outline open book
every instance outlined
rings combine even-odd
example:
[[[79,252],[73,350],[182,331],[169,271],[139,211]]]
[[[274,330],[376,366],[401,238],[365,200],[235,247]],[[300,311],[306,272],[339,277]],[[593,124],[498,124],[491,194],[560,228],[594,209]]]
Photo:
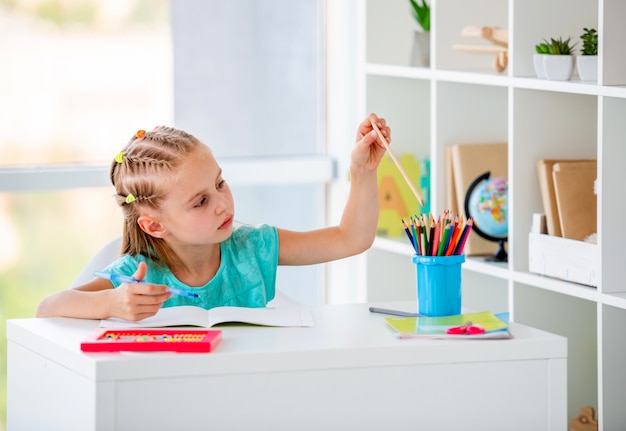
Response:
[[[191,326],[210,327],[222,323],[244,323],[263,326],[290,327],[314,327],[313,315],[309,309],[301,308],[256,308],[225,306],[213,308],[209,310],[195,306],[176,306],[161,308],[154,316],[135,322],[125,320],[117,318],[110,318],[102,320],[100,326],[104,328],[133,328],[179,326]]]
[[[500,339],[511,338],[512,336],[508,329],[508,313],[503,313],[495,315],[487,311],[463,314],[450,316],[434,317],[421,316],[419,317],[393,317],[385,318],[386,323],[394,330],[399,338],[425,338],[448,339],[478,339],[493,338]],[[480,325],[485,332],[471,335],[463,334],[447,334],[446,331],[450,328],[457,327],[468,323]]]

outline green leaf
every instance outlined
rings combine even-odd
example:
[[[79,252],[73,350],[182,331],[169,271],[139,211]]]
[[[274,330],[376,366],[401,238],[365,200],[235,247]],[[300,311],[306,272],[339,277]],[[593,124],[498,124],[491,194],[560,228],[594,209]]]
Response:
[[[597,55],[598,47],[598,37],[596,29],[590,28],[583,28],[584,33],[579,37],[582,41],[582,45],[581,54],[584,55]]]
[[[535,46],[536,53],[555,55],[572,55],[575,45],[571,41],[571,37],[564,40],[560,36],[558,39],[550,38],[550,41],[545,40],[541,43]]]
[[[535,48],[536,52],[539,54],[547,54],[549,50],[547,43],[541,43],[535,46]]]
[[[430,8],[426,0],[409,0],[411,4],[413,12],[413,15],[418,25],[426,32],[430,32]]]

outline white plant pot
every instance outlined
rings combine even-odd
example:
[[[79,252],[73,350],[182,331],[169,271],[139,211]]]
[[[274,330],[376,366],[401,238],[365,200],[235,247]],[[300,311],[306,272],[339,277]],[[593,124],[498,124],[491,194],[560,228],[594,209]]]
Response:
[[[430,32],[414,31],[411,42],[410,62],[409,65],[413,67],[430,67]]]
[[[535,53],[533,56],[533,63],[535,71],[536,74],[539,79],[546,79],[545,68],[544,69],[543,58],[548,54],[541,54]]]
[[[566,81],[571,79],[574,68],[574,61],[575,57],[572,55],[545,55],[543,61],[546,77],[549,80]]]
[[[577,71],[579,76],[582,81],[597,81],[597,60],[598,62],[597,56],[589,55],[578,55],[576,58]]]

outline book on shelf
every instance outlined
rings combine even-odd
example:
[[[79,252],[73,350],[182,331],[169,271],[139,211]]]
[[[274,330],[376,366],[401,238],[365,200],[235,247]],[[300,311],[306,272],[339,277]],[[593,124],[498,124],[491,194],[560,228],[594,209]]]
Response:
[[[304,308],[293,307],[285,308],[257,308],[226,306],[216,307],[209,310],[195,306],[177,306],[161,308],[156,315],[137,321],[129,321],[117,318],[109,318],[101,320],[100,328],[145,328],[154,327],[187,326],[212,327],[219,324],[228,323],[242,323],[263,326],[286,327],[314,327],[314,322],[311,310]]]
[[[379,216],[377,228],[377,235],[382,236],[400,238],[404,236],[404,230],[399,222],[400,218],[405,218],[416,212],[419,208],[419,204],[405,180],[390,156],[386,154],[381,160],[378,170],[379,204]],[[414,185],[420,184],[423,164],[413,154],[399,154],[400,163]]]
[[[536,166],[541,197],[545,215],[546,217],[546,227],[548,235],[561,236],[561,231],[554,187],[554,182],[552,178],[552,172],[554,164],[559,160],[545,159],[537,160]]]
[[[564,163],[558,162],[554,164],[552,173],[554,182],[555,194],[562,237],[582,241],[588,236],[596,232],[597,218],[597,199],[594,189],[594,184],[597,177],[597,161],[590,161],[570,162]]]
[[[386,323],[389,325],[399,338],[420,338],[443,339],[464,339],[468,340],[481,339],[505,339],[513,337],[508,328],[508,313],[503,313],[496,315],[488,311],[466,313],[457,315],[436,317],[421,316],[417,317],[393,317],[385,318]],[[485,331],[477,334],[447,334],[448,329],[466,325],[471,322],[472,325],[480,325]]]
[[[457,215],[465,212],[465,198],[470,186],[475,179],[486,172],[490,172],[490,178],[499,177],[508,178],[507,157],[508,148],[507,143],[462,143],[446,147],[445,154],[447,208]],[[467,240],[464,250],[465,255],[492,255],[496,252],[498,244],[480,237],[476,232],[471,232]]]
[[[595,160],[589,159],[574,159],[570,160],[566,159],[539,159],[536,164],[540,193],[546,219],[547,235],[563,237],[555,187],[555,182],[553,173],[555,164],[559,165],[559,171],[567,170],[566,163],[578,164],[583,163],[584,166],[587,162],[595,162]],[[561,189],[564,194],[568,194],[562,189],[568,185],[561,181]],[[565,175],[559,175],[562,180]],[[595,229],[595,223],[593,223],[593,229]],[[566,208],[570,205],[565,204]]]

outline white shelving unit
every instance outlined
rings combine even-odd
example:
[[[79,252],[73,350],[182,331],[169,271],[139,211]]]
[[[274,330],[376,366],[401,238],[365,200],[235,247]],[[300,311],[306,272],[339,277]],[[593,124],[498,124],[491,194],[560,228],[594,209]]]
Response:
[[[373,111],[387,118],[392,128],[392,144],[398,153],[408,152],[431,159],[431,210],[435,215],[445,209],[444,147],[462,142],[508,142],[509,220],[508,263],[494,265],[472,257],[463,266],[464,306],[510,312],[514,320],[568,337],[568,418],[564,418],[563,430],[583,405],[594,406],[601,430],[622,430],[626,421],[626,335],[626,265],[621,251],[626,238],[621,219],[626,210],[622,189],[626,161],[626,58],[622,50],[626,43],[625,2],[618,0],[431,0],[431,68],[409,68],[410,40],[414,25],[408,0],[366,0],[356,3],[361,59],[357,77],[361,87],[361,115]],[[528,239],[533,213],[543,212],[535,164],[541,158],[598,158],[598,240],[601,264],[599,287],[594,288],[537,275],[528,271]],[[599,34],[598,82],[539,80],[535,76],[532,60],[535,45],[546,38],[563,36],[578,40],[584,26],[596,28]],[[415,299],[415,270],[410,260],[413,251],[405,238],[394,239],[378,238],[366,257],[367,300]],[[493,55],[479,55],[453,50],[452,43],[488,43],[460,36],[466,25],[502,27],[509,31],[509,64],[501,75],[492,68]]]

